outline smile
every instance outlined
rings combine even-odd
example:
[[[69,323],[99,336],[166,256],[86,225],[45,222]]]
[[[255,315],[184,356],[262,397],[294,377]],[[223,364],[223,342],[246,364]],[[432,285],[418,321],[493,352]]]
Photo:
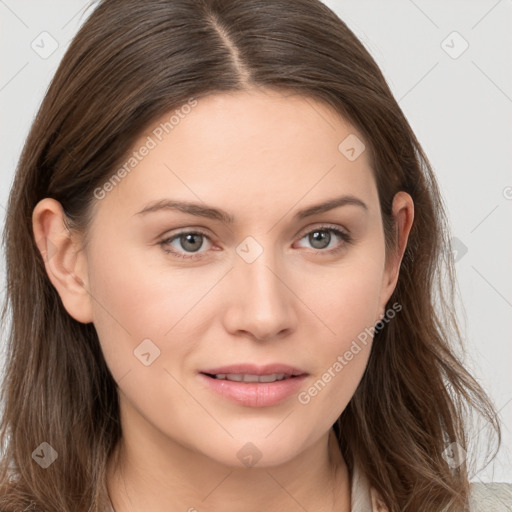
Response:
[[[280,373],[282,374],[259,375],[247,374],[223,374],[207,375],[213,378],[220,380],[226,380],[238,382],[244,382],[253,383],[257,382],[264,383],[269,383],[277,381],[281,381],[290,378],[295,377],[288,374]]]

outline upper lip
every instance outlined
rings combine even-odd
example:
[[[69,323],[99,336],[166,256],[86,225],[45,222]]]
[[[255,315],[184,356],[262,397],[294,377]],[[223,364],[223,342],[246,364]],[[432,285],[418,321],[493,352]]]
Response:
[[[308,373],[296,367],[279,363],[269,364],[260,366],[248,363],[241,363],[239,364],[235,364],[201,370],[200,373],[212,375],[223,374],[262,375],[282,374],[298,376],[307,374]]]

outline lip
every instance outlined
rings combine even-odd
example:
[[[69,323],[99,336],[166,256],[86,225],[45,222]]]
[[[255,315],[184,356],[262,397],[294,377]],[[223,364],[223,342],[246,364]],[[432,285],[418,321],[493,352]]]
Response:
[[[279,363],[269,364],[261,366],[249,363],[240,363],[231,365],[206,369],[200,370],[200,373],[215,375],[216,374],[243,374],[260,375],[280,374],[282,373],[296,376],[306,374],[306,372],[298,368],[288,365]]]
[[[278,404],[287,398],[298,393],[301,386],[308,374],[298,368],[278,363],[261,366],[250,364],[238,364],[201,370],[198,376],[206,387],[224,398],[235,402],[240,405],[250,407],[269,407]],[[216,379],[207,375],[224,374],[244,374],[257,375],[284,374],[291,376],[283,380],[268,383],[242,382]]]

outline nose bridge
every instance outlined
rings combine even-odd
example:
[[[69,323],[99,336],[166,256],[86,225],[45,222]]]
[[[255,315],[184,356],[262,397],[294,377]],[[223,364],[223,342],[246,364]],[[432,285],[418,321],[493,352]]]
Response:
[[[277,261],[276,250],[271,246],[270,242],[266,243],[265,247],[254,239],[243,242],[237,249],[239,256],[238,260],[235,266],[236,274],[242,286],[246,287],[246,296],[251,300],[256,300],[259,306],[271,305],[273,302],[280,303],[286,299],[282,282],[278,277],[280,266]],[[260,303],[259,298],[264,299]]]
[[[293,296],[285,285],[286,277],[283,273],[283,266],[278,253],[272,246],[268,236],[263,243],[264,237],[260,237],[261,242],[252,237],[248,237],[240,243],[236,249],[237,254],[232,275],[237,290],[233,293],[231,307],[236,309],[236,314],[231,317],[237,319],[232,327],[238,330],[251,331],[257,338],[264,338],[277,334],[284,329],[294,327],[293,305],[291,301]]]

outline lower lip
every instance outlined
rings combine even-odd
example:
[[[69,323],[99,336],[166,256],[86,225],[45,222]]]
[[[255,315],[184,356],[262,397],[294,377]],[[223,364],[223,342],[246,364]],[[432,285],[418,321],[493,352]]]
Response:
[[[298,392],[306,376],[306,374],[269,383],[251,383],[223,380],[210,377],[204,374],[199,374],[199,376],[208,387],[223,397],[231,400],[241,405],[251,407],[267,407],[275,405]]]

